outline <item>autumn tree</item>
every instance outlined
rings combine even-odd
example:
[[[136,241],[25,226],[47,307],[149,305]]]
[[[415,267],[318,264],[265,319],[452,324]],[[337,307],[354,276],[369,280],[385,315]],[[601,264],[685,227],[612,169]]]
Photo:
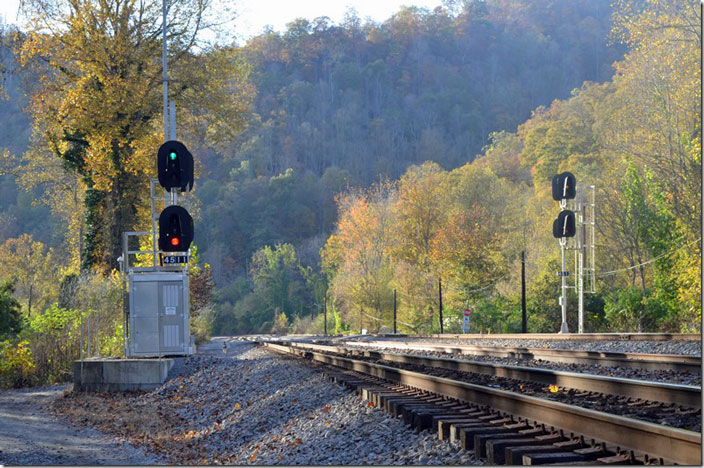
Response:
[[[43,312],[43,308],[56,298],[58,291],[58,286],[55,280],[56,268],[55,259],[51,248],[47,248],[43,243],[36,241],[29,234],[24,234],[17,238],[9,239],[0,246],[0,258],[4,264],[0,275],[0,279],[14,281],[15,294],[26,310],[27,317],[31,317],[35,311]]]
[[[701,277],[699,273],[701,262],[701,117],[701,79],[699,62],[701,58],[700,7],[697,1],[651,0],[640,2],[622,0],[615,4],[613,36],[629,45],[630,50],[623,61],[617,63],[613,84],[614,92],[604,102],[598,126],[602,151],[613,161],[624,157],[633,162],[630,179],[650,180],[651,189],[645,191],[647,204],[657,222],[639,221],[648,225],[639,231],[641,239],[659,239],[650,243],[647,259],[667,254],[668,266],[656,264],[649,287],[655,287],[661,293],[659,299],[673,306],[673,301],[679,302],[677,313],[671,312],[683,329],[696,329],[701,318]],[[635,271],[644,279],[646,271],[639,267]],[[618,203],[618,198],[607,197],[606,203]],[[665,228],[667,235],[659,234]],[[663,225],[662,219],[671,220]]]
[[[146,224],[148,212],[146,205],[147,182],[154,174],[154,153],[161,139],[161,103],[162,67],[160,62],[162,29],[161,1],[27,0],[21,4],[27,18],[26,35],[18,40],[17,51],[22,63],[36,70],[41,77],[32,89],[31,108],[37,142],[28,154],[30,160],[58,158],[63,166],[79,175],[85,188],[83,200],[86,221],[82,259],[82,268],[114,269],[120,250],[120,233],[137,227],[143,214],[142,223]],[[213,6],[211,1],[177,0],[168,3],[168,33],[169,61],[173,71],[169,99],[190,110],[186,119],[201,129],[208,123],[232,135],[241,128],[247,100],[242,78],[246,70],[232,48],[211,47],[199,40],[203,31],[214,25],[208,10]]]
[[[394,186],[390,184],[382,184],[365,191],[354,192],[340,197],[338,202],[340,215],[336,231],[328,240],[322,252],[323,269],[331,280],[331,292],[338,299],[345,318],[349,322],[359,315],[361,308],[374,319],[374,327],[381,325],[384,319],[388,322],[393,295],[392,286],[393,269],[391,259],[391,251],[393,247],[392,224],[392,207],[395,196]]]
[[[437,163],[427,162],[419,166],[413,166],[407,170],[398,183],[398,194],[393,205],[393,227],[390,232],[394,239],[392,252],[394,268],[394,284],[400,295],[402,320],[412,323],[431,322],[430,307],[435,307],[440,272],[432,258],[433,243],[437,235],[446,225],[451,203],[449,198],[448,175]]]

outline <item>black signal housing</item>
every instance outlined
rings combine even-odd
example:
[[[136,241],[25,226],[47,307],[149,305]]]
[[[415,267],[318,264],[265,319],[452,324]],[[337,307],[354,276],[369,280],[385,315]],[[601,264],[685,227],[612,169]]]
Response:
[[[555,201],[559,201],[565,199],[574,199],[576,196],[576,178],[571,172],[563,172],[563,173],[553,176],[552,181],[552,196]]]
[[[565,238],[574,237],[576,233],[576,226],[575,213],[570,210],[564,210],[559,213],[558,218],[553,221],[553,236],[556,238]]]
[[[168,191],[170,191],[174,188],[179,188],[181,192],[192,190],[194,179],[194,169],[193,156],[182,142],[175,140],[169,140],[159,147],[157,156],[158,178],[160,185]]]
[[[159,216],[159,236],[158,241],[159,249],[164,252],[184,252],[188,250],[193,239],[194,228],[193,227],[193,219],[185,208],[176,205],[172,205],[164,209]]]

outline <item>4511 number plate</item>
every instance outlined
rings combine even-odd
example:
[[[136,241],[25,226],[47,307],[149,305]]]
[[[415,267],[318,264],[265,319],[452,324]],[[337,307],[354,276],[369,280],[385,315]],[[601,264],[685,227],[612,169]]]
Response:
[[[188,263],[188,256],[186,255],[182,255],[178,256],[164,256],[163,259],[163,264],[165,265],[176,264],[183,264]]]

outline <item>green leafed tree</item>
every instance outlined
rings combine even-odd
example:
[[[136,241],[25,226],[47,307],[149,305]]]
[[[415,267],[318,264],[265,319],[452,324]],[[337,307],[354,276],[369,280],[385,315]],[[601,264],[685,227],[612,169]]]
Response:
[[[8,337],[13,337],[22,329],[22,323],[21,308],[19,302],[13,297],[14,287],[11,281],[5,281],[0,284],[0,339],[4,339]]]

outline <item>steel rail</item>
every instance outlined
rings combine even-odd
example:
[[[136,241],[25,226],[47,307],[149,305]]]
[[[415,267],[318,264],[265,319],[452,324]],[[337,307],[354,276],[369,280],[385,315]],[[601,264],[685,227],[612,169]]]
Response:
[[[701,387],[695,386],[665,383],[553,370],[518,366],[507,366],[495,364],[445,358],[423,357],[410,355],[383,353],[376,351],[357,351],[335,346],[298,343],[291,343],[292,347],[351,355],[355,355],[395,362],[461,371],[536,382],[563,387],[667,403],[674,403],[695,408],[701,408],[702,404]]]
[[[552,333],[505,333],[493,334],[489,333],[479,334],[433,334],[427,335],[434,338],[467,340],[468,339],[484,339],[488,340],[497,339],[518,339],[523,340],[528,339],[566,341],[701,341],[701,334],[697,333],[625,333],[614,332],[610,333],[570,333],[566,334]],[[424,338],[428,336],[414,335],[405,335],[413,337]],[[392,336],[394,335],[388,334],[385,336]]]
[[[624,448],[670,460],[677,464],[692,465],[702,465],[702,434],[600,412],[506,391],[400,369],[382,365],[340,357],[278,344],[262,342],[263,345],[280,352],[303,356],[312,360],[407,385],[459,400],[488,406],[498,410],[592,438],[614,444]]]
[[[401,349],[442,352],[456,354],[466,354],[523,359],[544,360],[554,362],[586,364],[650,370],[671,370],[686,371],[692,373],[701,373],[702,367],[701,358],[697,356],[662,354],[626,353],[528,348],[511,348],[447,344],[394,342],[388,341],[373,341],[367,342],[345,341],[346,344],[364,347],[390,347]]]

